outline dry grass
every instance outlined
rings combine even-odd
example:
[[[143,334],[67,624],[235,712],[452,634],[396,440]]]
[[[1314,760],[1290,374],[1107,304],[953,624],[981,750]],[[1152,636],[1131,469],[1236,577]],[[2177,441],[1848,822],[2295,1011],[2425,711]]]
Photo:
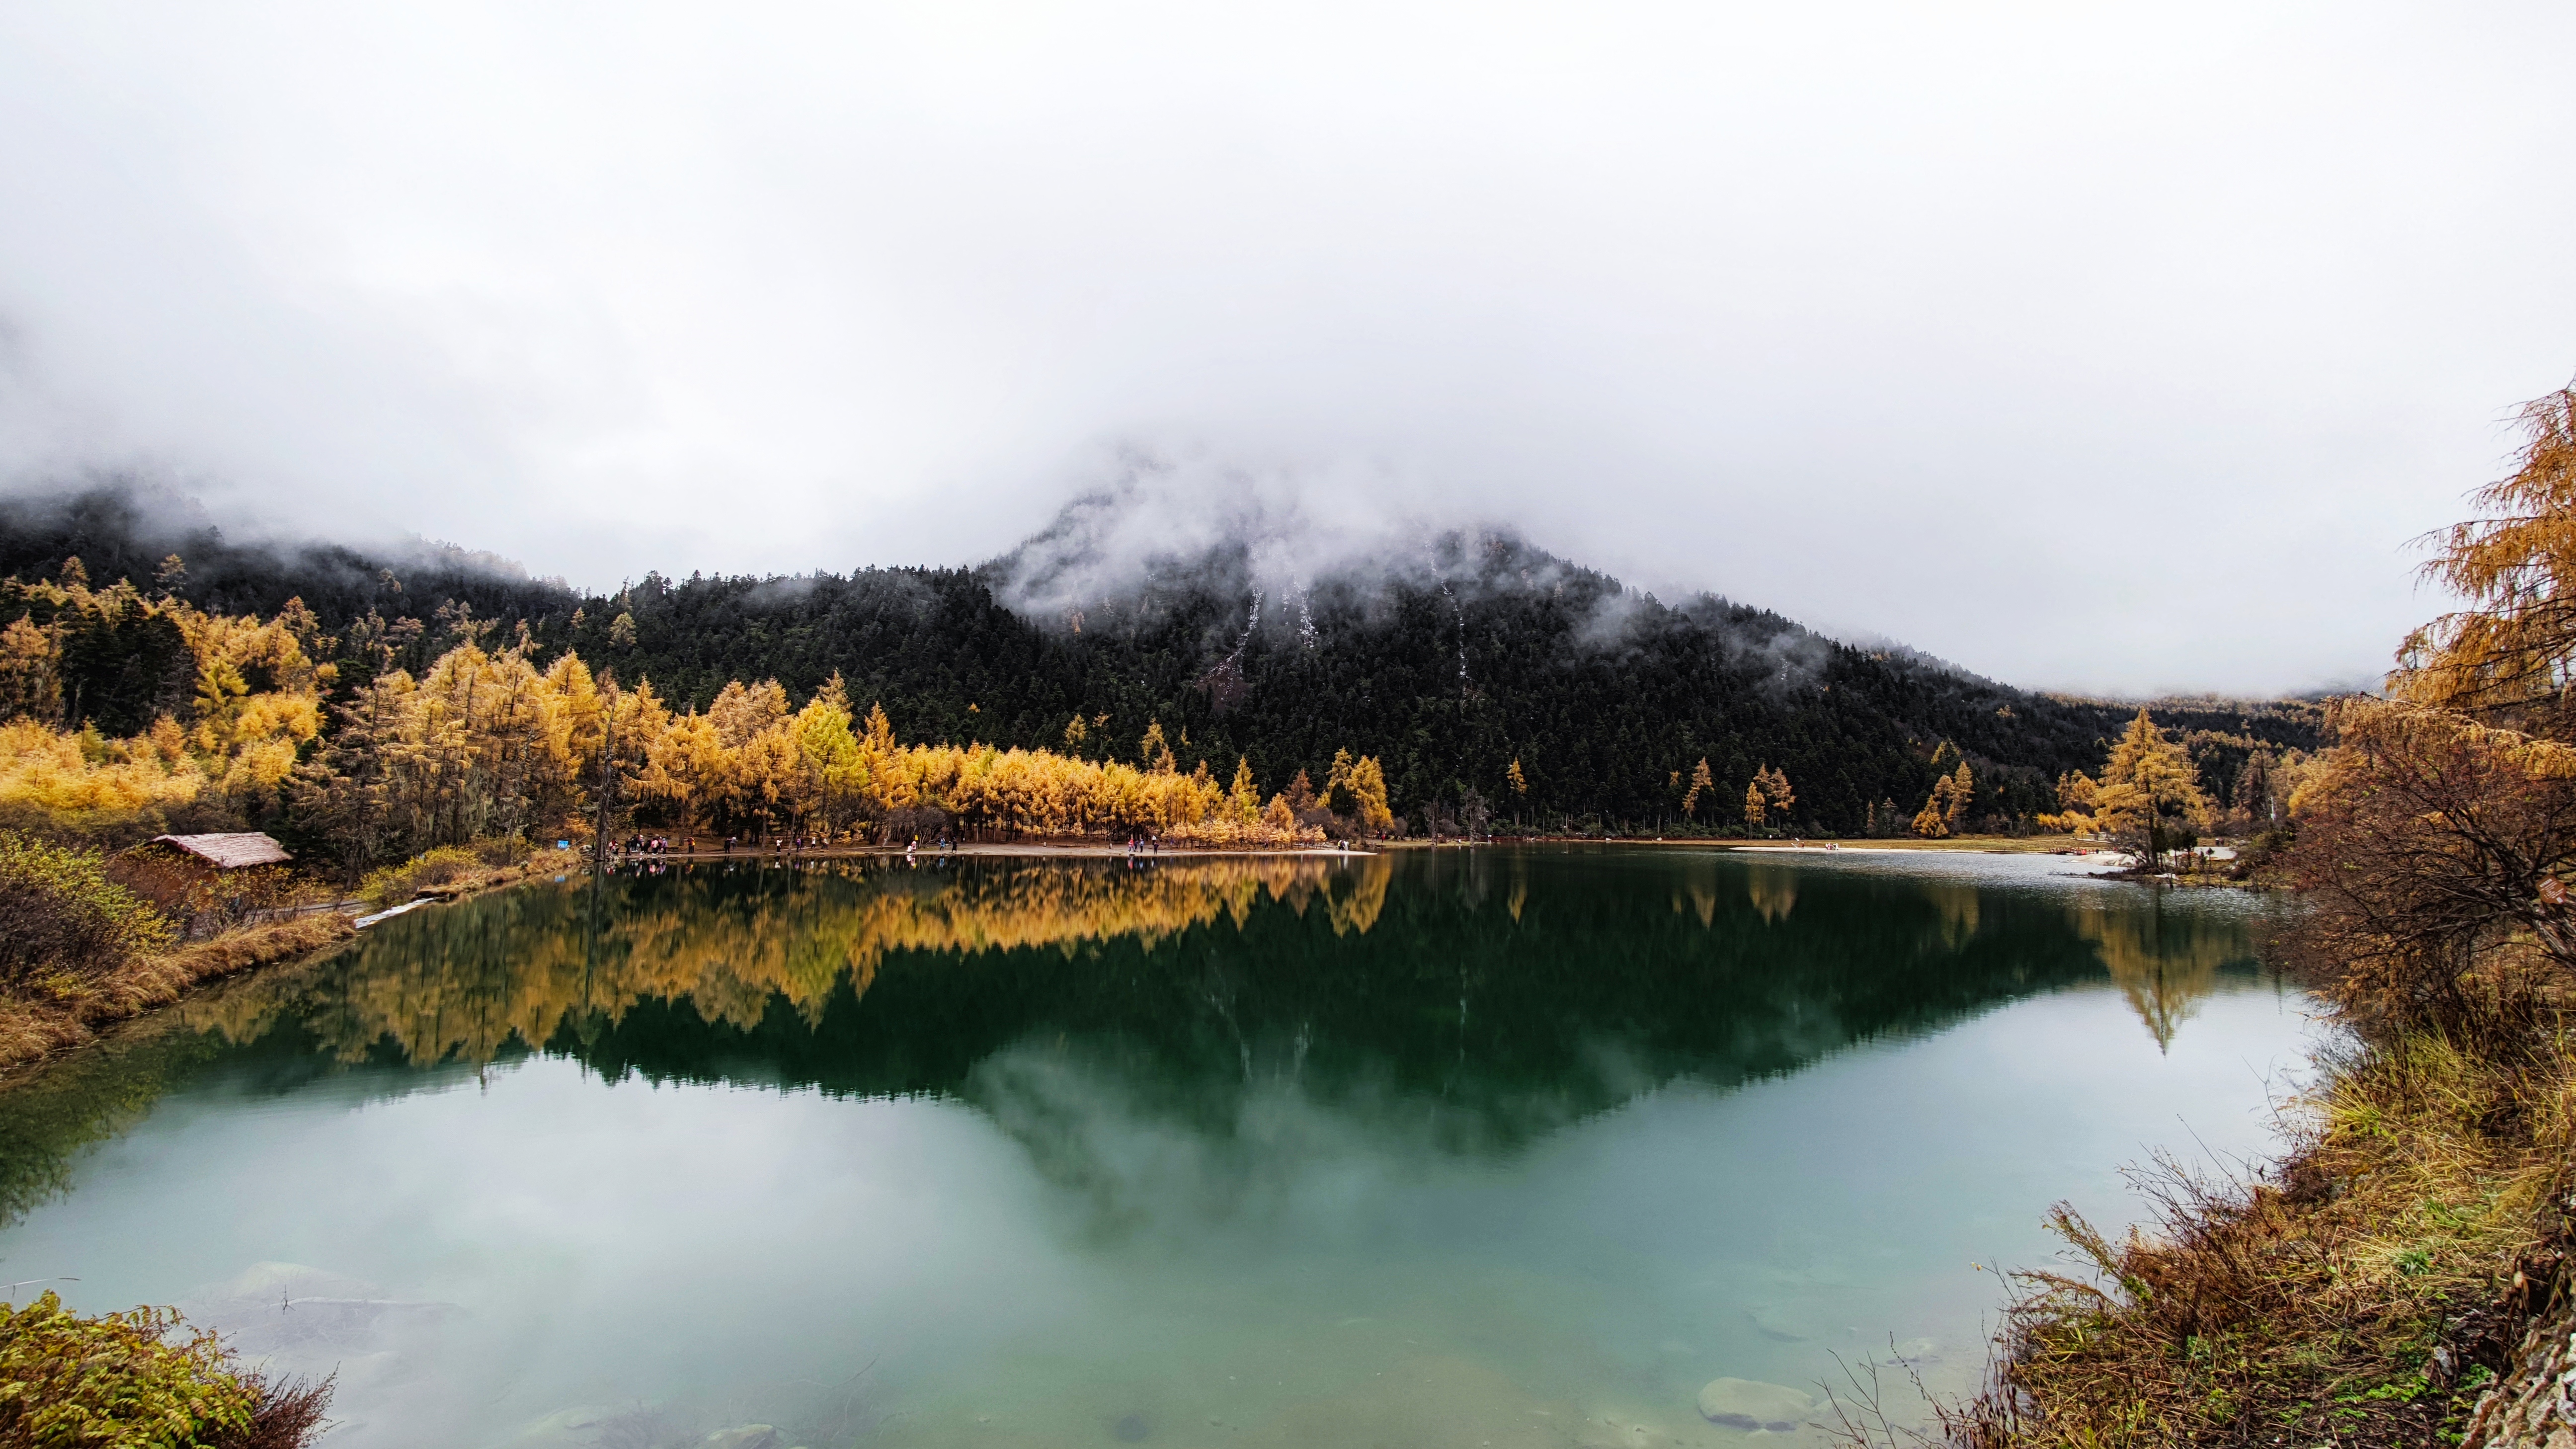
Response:
[[[2308,1132],[2281,1167],[2254,1181],[2209,1181],[2164,1162],[2140,1177],[2153,1227],[2112,1242],[2062,1207],[2055,1220],[2086,1272],[2020,1274],[1990,1389],[1970,1403],[1946,1405],[1929,1436],[1864,1425],[1851,1433],[1859,1442],[1943,1442],[1975,1449],[2200,1445],[2423,1445],[2452,1442],[2481,1388],[2506,1366],[2526,1320],[2556,1289],[2568,1226],[2569,1151],[2576,1146],[2576,1039],[2556,1030],[2532,1032],[2513,1056],[2480,1055],[2438,1035],[2406,1034],[2333,1063],[2316,1099],[2300,1105]]]
[[[305,955],[346,939],[353,931],[348,918],[335,912],[320,912],[282,920],[255,924],[119,967],[97,978],[56,978],[25,994],[0,994],[0,1068],[7,1068],[93,1039],[99,1028],[174,1001],[189,988],[232,973]]]
[[[564,874],[567,867],[561,860],[533,860],[522,864],[489,866],[466,872],[440,883],[419,888],[413,895],[444,901],[451,901],[537,877]]]

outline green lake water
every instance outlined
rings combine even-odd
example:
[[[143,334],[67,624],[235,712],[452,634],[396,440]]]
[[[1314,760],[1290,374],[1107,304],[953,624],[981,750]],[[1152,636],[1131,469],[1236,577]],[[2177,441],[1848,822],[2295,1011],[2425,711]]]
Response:
[[[525,888],[384,921],[336,957],[212,991],[0,1094],[0,1280],[48,1279],[81,1308],[173,1302],[281,1370],[340,1375],[333,1446],[661,1449],[755,1422],[793,1445],[1685,1446],[1826,1442],[1809,1414],[1758,1432],[1702,1416],[1701,1387],[1728,1377],[1821,1397],[1876,1361],[1891,1409],[1917,1413],[1908,1373],[1947,1393],[1975,1385],[2001,1289],[1984,1265],[2050,1262],[2044,1212],[2061,1197],[2106,1223],[2134,1215],[2120,1172],[2163,1149],[2200,1164],[2262,1153],[2314,1036],[2306,1001],[2255,964],[2263,898],[2091,880],[2070,858],[1882,853],[1775,855],[1611,846],[1322,859],[901,863],[795,871],[746,865]]]

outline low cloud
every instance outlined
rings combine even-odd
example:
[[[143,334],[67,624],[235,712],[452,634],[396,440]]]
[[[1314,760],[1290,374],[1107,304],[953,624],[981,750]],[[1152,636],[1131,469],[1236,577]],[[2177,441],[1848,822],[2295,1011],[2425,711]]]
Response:
[[[2423,615],[2404,547],[2500,469],[2503,410],[2567,380],[2576,300],[2559,282],[2576,196],[2541,184],[2576,116],[2576,11],[2544,4],[2266,13],[2206,2],[2156,8],[1626,5],[1583,11],[1328,4],[1295,12],[964,4],[721,14],[653,1],[613,12],[479,4],[124,12],[36,0],[0,14],[0,478],[51,485],[101,465],[170,479],[218,509],[320,537],[444,536],[604,589],[645,572],[777,573],[993,558],[1077,497],[1145,465],[1193,480],[1179,518],[1122,516],[1017,579],[1033,603],[1077,598],[1092,563],[1172,549],[1237,507],[1252,576],[1299,578],[1360,533],[1505,523],[1544,548],[1675,599],[1709,589],[1839,634],[1875,630],[2017,685],[2268,690],[2372,673]]]

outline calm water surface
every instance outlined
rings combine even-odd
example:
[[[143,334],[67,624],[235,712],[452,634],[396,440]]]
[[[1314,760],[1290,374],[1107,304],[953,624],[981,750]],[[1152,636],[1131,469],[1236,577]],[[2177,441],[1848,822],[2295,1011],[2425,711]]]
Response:
[[[1999,1287],[1971,1264],[2041,1262],[2052,1200],[2118,1221],[2133,1211],[2118,1171],[2162,1147],[2192,1158],[2259,1151],[2312,1033],[2302,1001],[2253,963],[2260,899],[2086,880],[2066,858],[1887,854],[1769,856],[1609,847],[1363,858],[718,869],[523,890],[387,921],[334,960],[218,991],[0,1097],[0,1280],[49,1278],[83,1308],[173,1301],[286,1369],[339,1372],[337,1445],[657,1448],[760,1422],[792,1445],[1732,1445],[1751,1437],[1698,1412],[1701,1386],[1723,1376],[1821,1394],[1868,1361],[1905,1358],[1938,1390],[1973,1383]],[[1824,1442],[1808,1423],[1761,1441]]]

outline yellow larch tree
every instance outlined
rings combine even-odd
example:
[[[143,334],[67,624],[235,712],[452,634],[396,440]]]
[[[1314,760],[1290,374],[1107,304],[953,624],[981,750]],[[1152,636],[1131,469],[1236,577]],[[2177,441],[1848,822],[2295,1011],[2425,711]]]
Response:
[[[1234,816],[1240,823],[1251,824],[1260,818],[1262,803],[1257,784],[1246,757],[1239,757],[1230,790],[1230,802]]]
[[[2099,826],[2092,813],[2097,791],[2096,782],[2081,770],[2061,774],[2054,789],[2058,812],[2038,816],[2035,821],[2041,828],[2079,834],[2095,831]]]
[[[1767,813],[1786,817],[1795,803],[1796,796],[1785,772],[1772,768],[1766,762],[1757,772],[1754,782],[1764,796]]]
[[[1959,832],[1964,823],[1966,813],[1974,797],[1974,780],[1969,766],[1963,758],[1957,769],[1949,779],[1950,792],[1944,810],[1944,820],[1950,834]]]
[[[2197,767],[2186,752],[2166,738],[2143,707],[2111,750],[2095,794],[2094,813],[2099,831],[2150,867],[2159,863],[2165,851],[2179,844],[2186,845],[2211,823],[2210,803],[2197,784]]]
[[[2423,567],[2424,576],[2465,601],[2467,607],[2436,619],[2408,637],[2389,682],[2391,698],[2410,704],[2457,711],[2545,738],[2576,738],[2576,386],[2531,401],[2518,410],[2523,442],[2515,472],[2473,494],[2472,503],[2489,516],[2456,525],[2438,535],[2441,551]]]

